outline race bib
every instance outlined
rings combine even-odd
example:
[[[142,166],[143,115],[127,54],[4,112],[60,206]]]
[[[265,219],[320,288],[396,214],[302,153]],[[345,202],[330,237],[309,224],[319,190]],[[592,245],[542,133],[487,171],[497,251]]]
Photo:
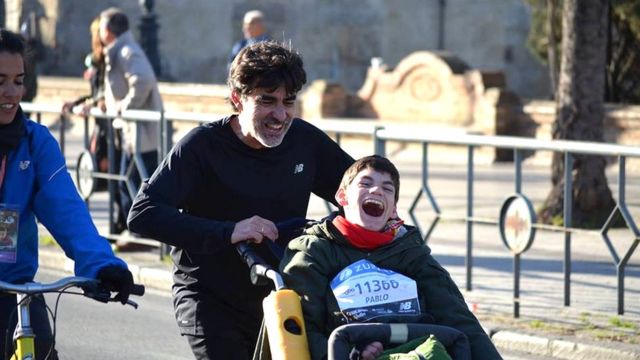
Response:
[[[0,204],[0,263],[16,263],[17,254],[18,226],[19,213],[17,209],[13,209],[2,204]]]
[[[391,270],[380,268],[367,260],[360,260],[348,266],[339,272],[330,283],[332,290],[340,309],[345,316],[351,320],[361,322],[367,321],[376,317],[386,315],[416,315],[421,313],[418,300],[417,286],[415,281],[403,275]]]

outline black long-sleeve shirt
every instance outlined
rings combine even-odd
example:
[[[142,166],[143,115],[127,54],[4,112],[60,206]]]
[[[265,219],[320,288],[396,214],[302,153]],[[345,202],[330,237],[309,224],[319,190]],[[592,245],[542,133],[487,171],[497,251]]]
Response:
[[[240,311],[249,311],[261,315],[258,303],[268,293],[268,288],[250,284],[247,266],[243,263],[229,241],[236,222],[256,215],[277,222],[306,215],[310,194],[314,193],[324,199],[334,202],[334,196],[344,172],[354,160],[322,131],[300,119],[295,119],[280,145],[273,148],[253,149],[244,144],[233,132],[229,117],[196,128],[177,143],[148,182],[144,183],[134,202],[129,217],[129,227],[132,231],[174,246],[172,257],[174,264],[174,297],[179,323],[190,324],[195,320],[195,306],[206,296],[207,300],[225,304]],[[258,250],[263,256],[270,258],[264,246],[260,246]]]

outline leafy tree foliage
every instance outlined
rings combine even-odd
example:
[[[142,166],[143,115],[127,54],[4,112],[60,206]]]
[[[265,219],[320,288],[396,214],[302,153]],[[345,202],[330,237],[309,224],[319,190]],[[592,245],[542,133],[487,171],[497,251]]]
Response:
[[[640,104],[640,0],[612,0],[608,28],[608,39],[605,101],[612,102]],[[563,0],[523,0],[530,6],[532,13],[532,20],[527,45],[534,55],[543,63],[549,65],[550,78],[552,83],[551,95],[553,96],[557,87],[560,54],[561,50],[562,29],[561,25],[562,17]]]

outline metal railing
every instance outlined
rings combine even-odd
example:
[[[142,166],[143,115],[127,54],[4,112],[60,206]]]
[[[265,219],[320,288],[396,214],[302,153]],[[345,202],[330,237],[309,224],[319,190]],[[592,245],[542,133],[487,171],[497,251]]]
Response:
[[[625,269],[631,256],[640,242],[640,233],[628,209],[625,193],[626,183],[626,161],[629,157],[640,158],[640,147],[635,147],[601,143],[559,140],[544,140],[505,136],[466,135],[462,134],[453,137],[436,133],[429,134],[410,132],[389,127],[377,129],[374,138],[379,155],[385,155],[385,145],[387,141],[421,143],[422,147],[422,186],[415,198],[410,209],[410,214],[415,224],[419,226],[419,221],[414,215],[415,206],[422,195],[426,196],[437,216],[424,237],[426,242],[441,216],[441,212],[429,186],[428,180],[429,166],[427,152],[429,144],[437,144],[463,146],[467,148],[467,208],[466,215],[460,219],[466,222],[466,290],[472,290],[473,246],[473,223],[496,224],[500,222],[474,217],[474,152],[477,147],[509,148],[514,150],[514,169],[515,173],[514,188],[516,194],[522,194],[522,170],[523,152],[530,150],[538,151],[543,150],[564,154],[564,186],[563,227],[537,223],[532,225],[536,228],[564,233],[564,255],[563,264],[564,286],[564,305],[569,306],[571,302],[571,235],[577,231],[583,232],[587,230],[573,228],[572,219],[573,179],[572,175],[573,159],[575,154],[614,156],[618,158],[618,203],[601,229],[590,231],[600,235],[607,246],[616,268],[617,278],[618,314],[624,314],[624,287]],[[612,226],[616,213],[620,213],[633,233],[635,239],[622,257],[617,253],[607,233]],[[519,317],[519,254],[514,254],[514,315]]]
[[[522,165],[524,152],[545,150],[564,154],[564,194],[572,194],[573,180],[571,172],[574,155],[579,154],[618,157],[618,203],[607,221],[601,229],[588,231],[600,235],[607,246],[617,271],[617,309],[619,314],[624,314],[624,289],[625,269],[631,256],[640,242],[640,233],[628,209],[625,195],[627,158],[640,158],[640,147],[574,141],[544,140],[517,137],[458,134],[454,136],[437,132],[406,131],[411,127],[390,125],[383,127],[374,122],[349,119],[323,119],[312,124],[332,135],[339,144],[343,135],[364,136],[371,139],[373,153],[385,155],[387,142],[417,143],[422,145],[421,187],[418,191],[409,210],[413,221],[427,241],[443,214],[429,185],[429,175],[428,148],[430,144],[440,144],[467,147],[466,215],[456,218],[466,223],[466,248],[465,261],[467,290],[472,290],[473,256],[473,224],[499,224],[499,220],[474,217],[474,152],[479,147],[505,148],[514,150],[514,189],[516,194],[522,194]],[[126,121],[154,121],[160,123],[158,155],[160,159],[167,154],[173,143],[172,131],[174,122],[187,122],[200,123],[214,121],[223,115],[181,112],[127,111],[118,116]],[[572,234],[588,230],[574,228],[572,222],[571,196],[564,196],[563,226],[555,226],[536,223],[531,225],[535,228],[564,233],[563,275],[564,279],[564,305],[569,306],[571,302],[571,246]],[[635,238],[625,254],[620,257],[609,239],[608,233],[617,212],[623,217]],[[424,195],[437,215],[425,234],[415,216],[416,205]],[[115,174],[115,164],[111,164],[113,151],[112,140],[109,146],[110,159],[109,174],[93,173],[95,177],[109,180],[110,199],[113,199],[114,183],[125,179]],[[60,107],[23,103],[23,109],[34,114],[39,121],[42,114],[60,114]],[[519,277],[519,254],[514,254],[514,315],[518,317]],[[88,116],[113,120],[117,114],[103,113],[93,108]],[[88,144],[88,131],[89,117],[84,117],[85,144]],[[61,149],[65,148],[64,128],[60,128],[59,138]],[[113,130],[109,120],[109,137],[113,140]],[[110,213],[110,223],[114,219]]]

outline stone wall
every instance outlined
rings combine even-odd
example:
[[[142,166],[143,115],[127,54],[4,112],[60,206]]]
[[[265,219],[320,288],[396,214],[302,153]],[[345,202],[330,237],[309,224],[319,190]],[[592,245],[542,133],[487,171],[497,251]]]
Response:
[[[170,83],[160,82],[159,87],[166,111],[178,111],[216,114],[228,114],[233,110],[227,101],[227,85],[215,85],[184,83]],[[90,93],[88,82],[80,78],[40,76],[39,81],[39,92],[34,102],[48,104],[61,105],[67,101],[71,101]]]
[[[555,103],[550,101],[523,101],[507,90],[498,86],[494,86],[485,91],[483,97],[482,115],[478,115],[472,124],[464,125],[469,131],[490,135],[494,134],[528,136],[543,139],[551,139],[551,128],[555,115]],[[159,87],[166,109],[172,111],[211,113],[212,120],[223,114],[229,114],[232,110],[227,101],[227,89],[225,85],[213,85],[182,83],[160,83]],[[353,94],[349,95],[344,88],[324,82],[317,82],[306,88],[300,99],[303,114],[317,118],[313,113],[337,117],[353,102]],[[640,106],[633,106],[614,104],[606,104],[605,142],[637,146],[640,141]],[[89,93],[88,83],[80,78],[52,77],[40,77],[40,93],[34,101],[40,103],[62,105],[64,101],[72,100]],[[495,84],[500,82],[494,79],[487,82]],[[325,94],[323,99],[316,95]]]
[[[604,137],[604,141],[608,143],[613,143],[637,146],[640,142],[640,106],[635,105],[605,104]],[[524,112],[534,121],[537,126],[535,133],[536,138],[543,139],[551,139],[551,131],[553,123],[555,119],[555,103],[552,101],[543,101],[537,100],[526,102],[523,107]]]
[[[419,122],[425,121],[436,122],[452,126],[465,126],[473,122],[474,106],[484,89],[480,72],[471,70],[463,61],[449,53],[439,53],[422,51],[413,53],[403,59],[393,71],[388,71],[384,66],[370,67],[365,82],[356,95],[367,105],[361,112],[361,116],[395,120]]]
[[[526,117],[522,116],[522,105],[519,97],[506,86],[504,74],[493,72],[483,72],[472,68],[459,58],[450,53],[419,51],[411,54],[401,61],[396,68],[390,69],[385,65],[378,64],[369,68],[365,82],[356,93],[350,93],[339,84],[316,79],[302,94],[303,118],[347,117],[380,119],[386,121],[402,122],[422,125],[427,124],[466,128],[476,132],[493,135],[515,134],[530,135],[526,128]]]
[[[479,71],[503,72],[510,88],[523,97],[544,97],[548,91],[546,72],[527,50],[525,45],[529,23],[529,10],[522,0],[489,0],[479,1],[457,0],[434,1],[414,0],[391,1],[373,0],[344,1],[303,0],[155,0],[159,28],[159,47],[164,79],[178,82],[223,83],[226,78],[228,53],[234,41],[241,37],[240,24],[245,10],[256,8],[265,11],[272,38],[286,42],[302,53],[310,80],[326,79],[342,84],[351,92],[363,85],[371,57],[380,57],[391,69],[410,53],[425,50],[446,50],[454,54]],[[105,7],[115,5],[124,9],[130,16],[134,34],[141,15],[138,1],[112,0],[105,2],[77,0],[7,0],[7,25],[16,29],[22,10],[38,6],[42,37],[47,47],[47,58],[39,66],[44,74],[60,76],[78,76],[82,73],[83,59],[90,49],[88,28],[91,21]]]

